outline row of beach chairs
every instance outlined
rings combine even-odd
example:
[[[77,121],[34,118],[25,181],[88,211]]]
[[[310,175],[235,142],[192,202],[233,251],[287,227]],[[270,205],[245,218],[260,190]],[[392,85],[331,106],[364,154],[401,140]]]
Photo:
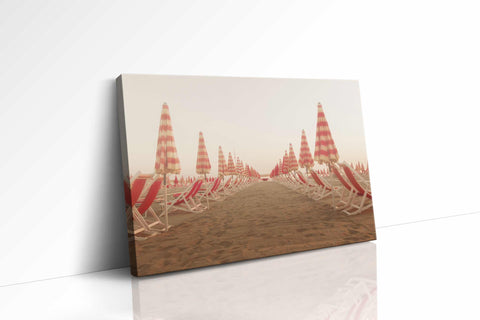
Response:
[[[331,169],[333,176],[338,182],[336,184],[321,176],[311,169],[310,174],[310,179],[306,177],[299,171],[293,172],[274,178],[274,180],[298,192],[306,195],[314,200],[320,200],[331,196],[334,201],[334,207],[349,215],[359,214],[372,207],[372,196],[369,182],[365,175],[360,174],[354,170],[346,163],[338,165],[332,165]]]
[[[167,214],[179,211],[194,213],[202,213],[209,209],[209,201],[222,201],[226,198],[245,188],[256,181],[255,179],[246,177],[235,177],[223,178],[219,177],[210,182],[206,182],[199,178],[186,187],[180,188],[168,188],[167,197],[165,200],[165,194],[162,189],[162,178],[151,175],[138,175],[131,181],[131,188],[128,183],[124,180],[124,189],[127,209],[128,232],[138,240],[142,240],[168,230],[172,226],[162,222],[161,218],[164,217],[168,220],[165,216],[165,205],[167,208]],[[153,205],[158,203],[158,207]],[[146,236],[138,236],[142,234]]]

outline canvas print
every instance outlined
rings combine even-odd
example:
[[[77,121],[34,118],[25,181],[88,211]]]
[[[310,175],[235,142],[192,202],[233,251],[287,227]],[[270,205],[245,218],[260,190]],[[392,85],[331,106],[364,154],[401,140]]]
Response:
[[[132,275],[141,276],[213,265],[372,240],[376,238],[373,210],[373,204],[365,142],[358,81],[346,80],[283,79],[146,75],[124,74],[117,79],[118,99],[126,211]]]

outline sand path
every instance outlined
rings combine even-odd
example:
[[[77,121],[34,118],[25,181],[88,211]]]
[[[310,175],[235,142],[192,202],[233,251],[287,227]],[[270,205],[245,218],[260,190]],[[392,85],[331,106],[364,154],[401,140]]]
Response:
[[[143,241],[137,241],[135,245],[138,275],[145,275],[182,269],[186,269],[293,252],[313,249],[375,239],[375,230],[372,210],[355,216],[348,216],[331,208],[331,198],[320,201],[315,201],[284,186],[273,182],[258,182],[229,197],[224,202],[210,202],[210,209],[200,214],[171,214],[171,223],[175,225],[170,231]]]

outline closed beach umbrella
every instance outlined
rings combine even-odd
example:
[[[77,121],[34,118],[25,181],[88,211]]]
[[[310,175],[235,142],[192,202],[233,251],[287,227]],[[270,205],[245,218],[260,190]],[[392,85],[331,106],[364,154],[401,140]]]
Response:
[[[318,103],[317,123],[314,159],[316,161],[320,164],[327,164],[329,170],[332,163],[336,163],[339,159],[339,155],[330,131],[329,126],[324,113],[321,103]],[[336,193],[332,192],[332,206],[335,207],[335,194]]]
[[[230,152],[229,151],[228,162],[227,169],[228,175],[235,175],[236,173],[236,169],[233,158]]]
[[[317,123],[316,134],[315,149],[314,156],[314,160],[321,164],[326,163],[328,164],[337,162],[339,158],[339,155],[330,131],[329,126],[327,121],[321,104],[319,102],[318,105]]]
[[[237,175],[239,175],[239,176],[243,174],[243,165],[240,160],[238,156],[237,158],[236,171]]]
[[[221,146],[219,146],[218,155],[218,176],[221,177],[225,176],[227,171],[227,166],[223,152]]]
[[[250,176],[249,175],[248,164],[245,164],[243,170],[244,168],[243,173],[243,175],[246,177]]]
[[[155,168],[155,172],[158,174],[163,174],[164,187],[165,193],[165,200],[166,231],[169,227],[168,221],[167,198],[167,192],[166,183],[168,174],[176,174],[180,173],[180,162],[178,157],[174,139],[170,115],[168,106],[165,102],[162,107],[158,136],[156,153]]]
[[[296,157],[291,143],[289,146],[289,171],[294,171],[298,170],[298,165]]]
[[[289,171],[289,160],[288,155],[286,150],[285,153],[283,157],[282,166],[282,172],[283,174],[287,174]]]
[[[314,165],[314,161],[312,157],[305,133],[305,130],[302,130],[301,145],[301,146],[298,163],[301,168],[306,168],[306,172],[308,173],[309,168],[313,167]]]
[[[202,132],[200,132],[199,135],[199,139],[197,156],[196,171],[197,174],[202,174],[204,175],[206,180],[206,174],[210,173],[211,167],[204,139]]]

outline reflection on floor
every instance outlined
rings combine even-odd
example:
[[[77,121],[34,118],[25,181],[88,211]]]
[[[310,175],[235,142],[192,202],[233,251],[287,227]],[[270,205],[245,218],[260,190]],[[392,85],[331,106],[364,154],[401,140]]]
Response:
[[[132,278],[133,304],[135,319],[143,320],[150,319],[303,319],[307,320],[338,319],[376,319],[377,309],[376,272],[376,244],[368,242],[287,255],[194,270],[143,278]]]

